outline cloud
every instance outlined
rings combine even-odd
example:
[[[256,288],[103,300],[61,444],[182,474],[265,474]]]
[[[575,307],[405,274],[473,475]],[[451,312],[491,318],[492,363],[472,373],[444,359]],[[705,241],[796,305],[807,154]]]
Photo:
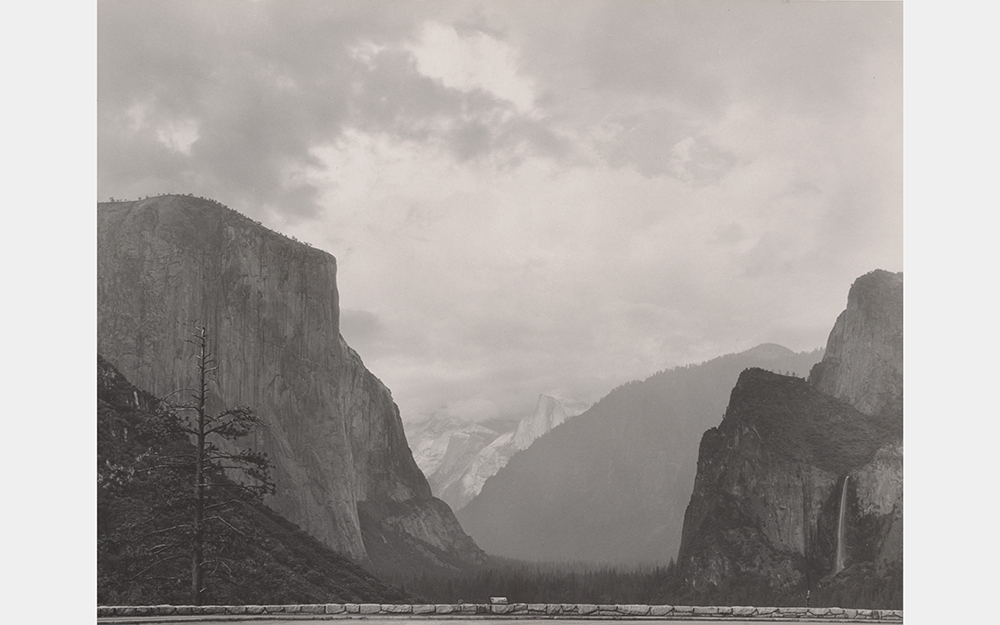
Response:
[[[224,2],[184,3],[142,3],[103,2],[100,6],[99,193],[125,195],[134,187],[135,175],[119,176],[122,146],[147,134],[140,150],[154,160],[163,152],[180,156],[169,169],[158,172],[163,182],[146,192],[185,191],[217,198],[261,218],[280,213],[285,219],[313,218],[320,210],[317,189],[305,181],[300,172],[314,165],[312,148],[336,139],[350,129],[387,132],[409,139],[447,143],[457,158],[466,160],[505,150],[512,159],[526,145],[551,150],[559,147],[551,132],[523,117],[532,110],[534,96],[530,81],[517,72],[515,50],[485,32],[462,30],[408,15],[405,9],[386,17],[360,3],[333,3],[329,6],[259,3],[248,10]]]
[[[430,21],[422,26],[419,41],[408,48],[416,59],[417,70],[423,75],[440,80],[446,87],[466,92],[482,90],[501,100],[512,103],[517,111],[523,114],[531,113],[534,107],[535,91],[532,81],[521,75],[518,70],[517,52],[510,46],[487,33],[479,31],[460,33],[453,27]]]
[[[469,421],[482,422],[497,418],[501,416],[496,403],[486,398],[480,397],[475,397],[446,403],[443,407],[436,412],[434,416],[456,418]]]
[[[543,391],[592,402],[619,383],[770,340],[805,350],[823,344],[853,279],[874,268],[902,269],[901,9],[898,3],[628,2],[533,2],[198,2],[101,0],[99,7],[98,194],[127,198],[172,190],[211,197],[337,256],[343,334],[392,391],[406,421],[434,414],[523,416]]]
[[[369,366],[390,385],[408,420],[435,413],[444,398],[456,399],[488,388],[503,415],[524,412],[537,393],[557,387],[588,395],[671,365],[707,359],[744,341],[743,348],[779,319],[789,319],[787,304],[812,283],[805,277],[791,284],[773,278],[793,275],[817,235],[813,211],[791,202],[784,211],[773,203],[794,177],[762,166],[742,173],[710,193],[667,178],[649,178],[631,170],[565,166],[536,154],[512,169],[493,170],[487,162],[472,166],[454,161],[446,146],[354,132],[317,153],[316,185],[327,190],[321,202],[330,208],[324,216],[328,238],[318,238],[315,226],[292,232],[326,249],[339,250],[341,298],[378,315],[387,337],[364,353]],[[766,293],[775,301],[755,308]],[[747,179],[753,180],[754,193],[746,193]]]

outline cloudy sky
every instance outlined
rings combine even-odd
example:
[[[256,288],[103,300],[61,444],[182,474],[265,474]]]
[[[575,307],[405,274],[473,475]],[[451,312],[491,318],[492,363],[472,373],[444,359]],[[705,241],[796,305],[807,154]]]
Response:
[[[165,0],[98,2],[98,197],[127,198],[173,191],[210,197],[338,257],[343,335],[391,390],[407,423],[442,413],[474,419],[522,416],[541,392],[591,403],[622,382],[770,341],[801,351],[822,346],[855,278],[874,268],[902,271],[902,4],[893,2],[463,0],[446,2]]]

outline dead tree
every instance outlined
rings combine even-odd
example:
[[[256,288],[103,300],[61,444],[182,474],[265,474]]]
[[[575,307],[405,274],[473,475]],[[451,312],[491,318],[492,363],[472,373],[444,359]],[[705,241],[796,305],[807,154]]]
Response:
[[[211,476],[225,474],[230,478],[225,486],[236,487],[257,500],[275,491],[269,473],[270,463],[265,453],[244,449],[233,452],[225,450],[218,444],[223,440],[234,441],[265,425],[249,407],[241,406],[214,413],[208,411],[209,384],[219,366],[209,348],[209,335],[206,327],[195,325],[192,338],[186,341],[196,346],[197,378],[195,388],[185,389],[191,393],[191,403],[172,405],[181,422],[180,429],[191,437],[195,448],[193,455],[193,509],[190,528],[191,544],[191,600],[193,605],[200,605],[205,586],[205,569],[206,521],[212,521],[227,525],[234,531],[240,532],[217,513],[206,518],[207,509],[221,504],[206,507],[206,490],[213,486]]]

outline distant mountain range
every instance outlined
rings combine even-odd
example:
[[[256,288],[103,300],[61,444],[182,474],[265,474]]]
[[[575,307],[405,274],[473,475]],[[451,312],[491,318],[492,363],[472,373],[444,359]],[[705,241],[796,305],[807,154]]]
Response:
[[[650,563],[665,564],[678,554],[684,511],[691,495],[697,466],[698,441],[704,431],[720,423],[731,390],[741,371],[751,366],[805,376],[823,352],[795,353],[779,345],[765,344],[738,354],[731,354],[700,364],[672,369],[617,388],[586,411],[538,439],[526,449],[512,456],[507,464],[485,482],[479,495],[456,512],[462,525],[484,550],[495,555],[538,561],[581,561],[626,564]]]
[[[478,495],[487,479],[504,467],[515,453],[526,449],[537,439],[580,412],[566,406],[555,398],[540,394],[534,412],[515,423],[507,422],[510,427],[502,429],[472,422],[465,422],[453,417],[433,418],[413,428],[408,435],[416,462],[427,478],[434,495],[442,499],[457,511]]]

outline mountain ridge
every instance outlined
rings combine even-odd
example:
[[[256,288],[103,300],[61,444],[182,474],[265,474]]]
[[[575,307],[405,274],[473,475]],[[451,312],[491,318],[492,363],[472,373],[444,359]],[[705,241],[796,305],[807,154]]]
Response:
[[[620,564],[664,564],[677,555],[685,506],[689,500],[696,469],[698,440],[702,433],[721,419],[730,389],[743,369],[752,365],[770,366],[780,370],[792,370],[804,376],[819,358],[819,351],[799,355],[780,346],[766,344],[738,354],[729,354],[703,363],[673,368],[615,388],[589,409],[534,442],[528,449],[513,456],[507,465],[486,481],[480,494],[456,513],[461,523],[482,548],[495,555],[532,560],[575,561]]]

